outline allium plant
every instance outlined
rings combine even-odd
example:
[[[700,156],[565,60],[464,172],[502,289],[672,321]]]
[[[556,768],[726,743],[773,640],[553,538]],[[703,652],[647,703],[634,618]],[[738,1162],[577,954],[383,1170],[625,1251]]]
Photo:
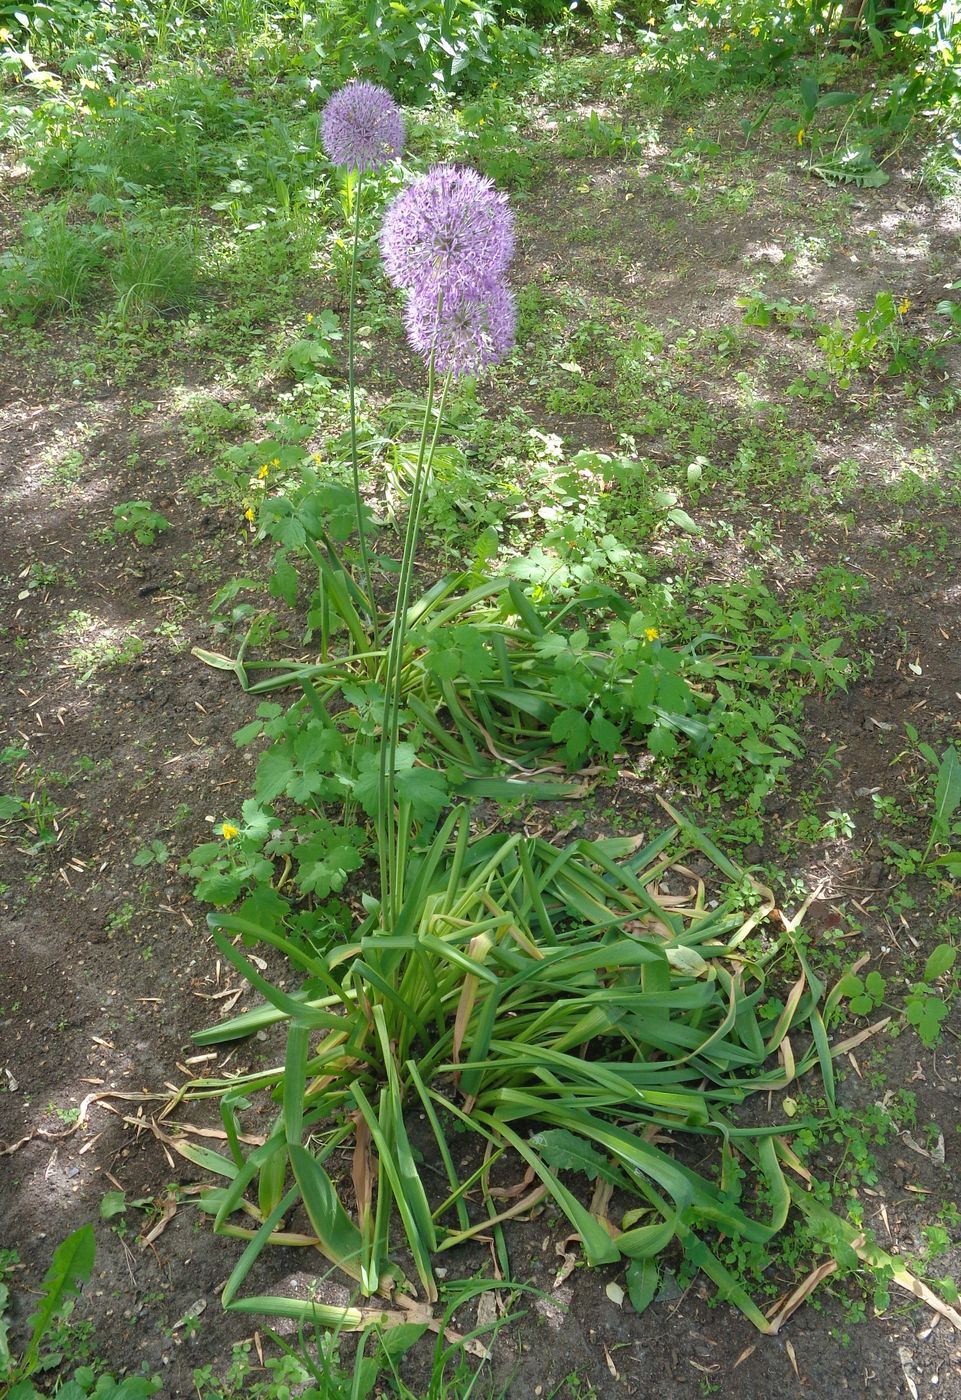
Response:
[[[385,164],[401,155],[405,144],[405,125],[400,110],[392,97],[383,87],[367,81],[353,80],[333,94],[325,106],[322,117],[322,142],[325,152],[333,163],[362,174],[380,169]]]
[[[333,94],[325,106],[322,117],[322,145],[332,162],[356,173],[356,184],[353,190],[354,214],[348,316],[348,382],[351,460],[356,509],[356,523],[370,619],[376,634],[377,619],[372,577],[363,518],[356,430],[355,333],[356,278],[363,175],[368,172],[375,172],[403,152],[406,126],[399,108],[387,90],[372,82],[353,80]]]
[[[433,167],[395,199],[386,213],[381,236],[381,247],[386,273],[395,286],[421,294],[448,295],[456,291],[476,289],[479,282],[503,278],[514,249],[513,217],[504,194],[496,189],[491,180],[470,169],[441,165]]]
[[[469,169],[435,166],[397,197],[386,213],[380,241],[385,268],[393,283],[409,293],[405,318],[409,344],[427,360],[428,396],[412,489],[386,669],[384,718],[381,741],[378,839],[381,882],[381,915],[385,928],[393,925],[402,902],[407,823],[402,819],[397,829],[395,806],[395,759],[399,733],[400,694],[407,616],[420,523],[428,480],[451,379],[481,372],[502,360],[513,346],[515,324],[514,302],[503,280],[514,248],[513,217],[504,194],[488,179]],[[435,414],[436,372],[443,374],[443,385]]]
[[[455,376],[474,375],[499,362],[509,353],[514,341],[515,311],[513,299],[508,289],[499,281],[481,281],[473,288],[462,287],[441,297],[415,290],[410,293],[405,315],[409,343],[428,361],[433,353],[436,372]]]
[[[193,1038],[214,1045],[286,1021],[284,1065],[185,1085],[178,1095],[219,1096],[230,1158],[180,1139],[169,1139],[180,1154],[227,1180],[201,1204],[215,1213],[215,1228],[249,1240],[223,1291],[225,1307],[363,1332],[386,1323],[385,1309],[344,1308],[288,1297],[236,1297],[239,1287],[267,1243],[304,1245],[342,1268],[368,1297],[403,1284],[391,1259],[391,1217],[398,1215],[426,1302],[415,1317],[427,1325],[438,1290],[432,1258],[550,1197],[566,1215],[592,1265],[625,1261],[632,1301],[641,1310],[658,1290],[657,1255],[675,1243],[761,1331],[773,1335],[789,1316],[803,1288],[773,1315],[761,1313],[724,1255],[711,1253],[711,1236],[742,1241],[746,1256],[770,1245],[796,1203],[820,1248],[857,1253],[879,1275],[930,1301],[935,1296],[792,1177],[800,1163],[784,1139],[791,1125],[739,1122],[731,1111],[750,1094],[779,1091],[817,1065],[833,1107],[833,1058],[860,1038],[831,1047],[826,1031],[844,984],[827,995],[794,934],[801,915],[766,935],[761,953],[743,951],[774,910],[774,895],[748,879],[684,817],[642,849],[633,837],[564,847],[520,832],[477,835],[468,805],[457,807],[419,850],[411,851],[411,808],[396,796],[394,776],[406,625],[425,488],[452,378],[487,368],[510,351],[514,309],[503,279],[512,241],[504,197],[476,175],[440,168],[417,183],[421,190],[445,189],[436,228],[392,210],[385,235],[395,273],[405,268],[410,343],[427,358],[428,390],[386,663],[378,798],[381,899],[345,946],[291,937],[267,907],[211,917],[217,949],[267,1003]],[[619,1227],[603,1211],[588,1210],[558,1174],[575,1171],[633,1194],[637,1204]],[[432,1133],[449,1192],[438,1208],[429,1199],[405,1124],[412,1109]],[[506,1210],[490,1190],[488,1167],[505,1147],[512,1147],[538,1181]],[[711,1181],[676,1159],[663,1145],[691,1131],[716,1137],[722,1161],[721,1181]],[[239,944],[263,940],[285,954],[305,980],[296,993],[267,982]],[[244,1138],[238,1112],[250,1094],[269,1088],[279,1111],[263,1139]],[[665,872],[687,871],[691,852],[715,871],[719,897],[707,908],[700,878],[682,895],[664,889]],[[484,1167],[459,1178],[444,1123],[481,1135]],[[324,1163],[352,1138],[352,1217]],[[739,1200],[741,1174],[749,1173],[769,1218],[749,1217]],[[282,1222],[300,1201],[313,1233],[290,1233]],[[794,980],[783,1002],[763,1004],[767,979],[782,991]],[[481,1192],[484,1208],[472,1222],[465,1202],[468,1190]],[[390,1320],[413,1322],[412,1300]],[[360,620],[351,638],[364,648]],[[330,579],[357,587],[339,570]],[[225,841],[241,833],[227,822]]]

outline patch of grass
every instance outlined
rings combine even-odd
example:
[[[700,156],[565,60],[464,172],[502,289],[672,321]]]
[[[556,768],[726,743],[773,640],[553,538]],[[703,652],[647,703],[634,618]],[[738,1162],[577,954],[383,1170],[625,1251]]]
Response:
[[[121,250],[110,268],[111,281],[116,294],[115,313],[121,324],[144,321],[162,313],[186,307],[192,300],[196,275],[193,249],[183,237],[165,237],[152,228],[133,226],[124,231]]]
[[[68,203],[60,202],[26,218],[21,245],[0,258],[0,309],[22,323],[29,324],[43,313],[77,311],[94,286],[104,265],[110,234],[103,227],[75,221]]]

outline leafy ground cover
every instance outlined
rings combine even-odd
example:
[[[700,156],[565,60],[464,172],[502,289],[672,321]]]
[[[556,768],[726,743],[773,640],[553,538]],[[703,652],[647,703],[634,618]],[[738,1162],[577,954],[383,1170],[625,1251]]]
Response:
[[[611,1233],[653,1228],[627,1194],[623,1140],[587,1154],[544,1109],[536,1145],[571,1201],[567,1216],[538,1196],[529,1138],[495,1163],[473,1158],[467,1136],[414,1116],[410,1159],[440,1168],[443,1139],[495,1221],[442,1253],[433,1316],[493,1332],[489,1367],[455,1344],[446,1363],[416,1310],[359,1376],[368,1389],[419,1394],[643,1395],[652,1375],[679,1397],[806,1382],[820,1394],[858,1375],[873,1394],[952,1393],[960,1344],[949,1318],[918,1302],[864,1246],[904,1255],[950,1306],[957,1253],[958,648],[957,206],[946,130],[921,109],[949,110],[951,64],[910,36],[917,74],[892,61],[885,24],[849,48],[746,12],[700,27],[669,14],[543,34],[466,14],[439,69],[414,62],[416,35],[393,35],[412,140],[404,165],[369,182],[361,212],[359,355],[361,461],[380,598],[391,596],[425,390],[375,246],[385,200],[432,159],[470,159],[509,189],[518,220],[518,349],[491,381],[456,386],[445,405],[416,578],[428,598],[405,672],[404,797],[423,824],[459,795],[474,803],[473,851],[520,840],[534,862],[581,841],[575,886],[597,892],[591,851],[637,848],[656,866],[667,801],[695,824],[653,885],[668,925],[693,905],[739,927],[754,971],[789,927],[796,947],[757,1007],[770,1052],[782,1046],[792,967],[824,986],[836,1088],[815,1073],[784,1084],[809,1047],[793,1035],[734,1131],[785,1124],[796,1208],[777,1242],[731,1230],[735,1215],[776,1215],[780,1167],[754,1184],[745,1154],[648,1122],[690,1179],[721,1178],[727,1215],[714,1219],[712,1275],[694,1243],[614,1265]],[[89,1393],[97,1373],[159,1375],[165,1394],[281,1394],[304,1363],[272,1349],[262,1318],[222,1314],[219,1297],[242,1249],[212,1235],[195,1188],[232,1133],[241,1156],[271,1134],[275,1109],[253,1097],[219,1119],[198,1102],[161,1113],[182,1082],[235,1076],[255,1088],[285,1055],[273,1016],[229,1044],[210,1027],[254,1005],[241,969],[295,995],[300,980],[267,942],[234,949],[230,918],[284,921],[308,972],[318,938],[347,940],[376,884],[363,746],[373,741],[382,656],[345,676],[317,551],[352,549],[345,347],[353,196],[318,146],[319,106],[355,64],[391,81],[357,17],[228,13],[59,17],[37,6],[29,49],[15,33],[5,55],[6,194],[2,211],[4,715],[0,775],[4,1276],[17,1347],[57,1242],[93,1220],[98,1248],[80,1304],[45,1339],[43,1357]],[[343,1274],[264,1250],[244,1287],[342,1309],[359,1301]],[[756,1334],[732,1280],[772,1318],[805,1281],[819,1286],[775,1338]],[[324,1394],[350,1394],[351,1340],[314,1343]],[[537,1045],[571,1021],[536,998],[513,1006]],[[344,1139],[329,1142],[332,1178],[363,1199]],[[319,741],[310,694],[332,697],[338,739]],[[516,1059],[466,1094],[518,1091]],[[482,641],[492,631],[510,641],[510,687]],[[522,917],[509,882],[488,892],[495,917]],[[587,1271],[570,1236],[574,1216],[604,1267]],[[832,1203],[851,1233],[829,1240],[814,1217]],[[431,724],[430,685],[440,680],[451,725]],[[352,822],[332,821],[332,792],[348,792]],[[757,1029],[724,1040],[733,1064]],[[260,1176],[262,1216],[282,1200]],[[206,907],[228,910],[215,943]]]

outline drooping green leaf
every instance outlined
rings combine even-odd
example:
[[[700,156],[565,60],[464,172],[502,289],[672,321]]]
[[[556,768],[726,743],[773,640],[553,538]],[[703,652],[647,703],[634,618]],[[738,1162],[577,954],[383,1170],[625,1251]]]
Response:
[[[94,1264],[96,1248],[93,1226],[85,1224],[68,1236],[56,1250],[50,1267],[43,1281],[41,1301],[30,1320],[32,1331],[24,1356],[24,1365],[29,1375],[37,1364],[41,1342],[54,1321],[64,1308],[69,1305],[79,1292],[81,1286],[90,1276]]]
[[[288,1149],[290,1162],[301,1191],[306,1211],[320,1242],[319,1248],[327,1258],[355,1279],[360,1280],[363,1243],[361,1232],[348,1215],[328,1174],[312,1155],[302,1145],[291,1143]]]

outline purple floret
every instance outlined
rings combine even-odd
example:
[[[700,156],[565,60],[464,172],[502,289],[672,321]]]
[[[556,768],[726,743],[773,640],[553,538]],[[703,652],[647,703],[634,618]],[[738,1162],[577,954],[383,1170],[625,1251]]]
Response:
[[[425,296],[450,293],[501,277],[506,269],[514,248],[513,218],[505,195],[494,187],[493,182],[470,169],[440,165],[433,167],[398,196],[387,211],[381,234],[381,248],[386,272],[394,285]]]
[[[485,280],[470,288],[458,288],[440,298],[436,293],[418,288],[411,292],[405,312],[405,321],[410,344],[427,360],[434,349],[436,369],[442,374],[451,373],[456,377],[475,375],[505,358],[513,347],[516,316],[513,298],[507,288],[498,280]]]
[[[386,89],[369,81],[352,80],[332,95],[324,108],[322,118],[322,142],[325,152],[333,163],[364,173],[376,170],[402,153],[405,141],[405,124],[399,108]]]

